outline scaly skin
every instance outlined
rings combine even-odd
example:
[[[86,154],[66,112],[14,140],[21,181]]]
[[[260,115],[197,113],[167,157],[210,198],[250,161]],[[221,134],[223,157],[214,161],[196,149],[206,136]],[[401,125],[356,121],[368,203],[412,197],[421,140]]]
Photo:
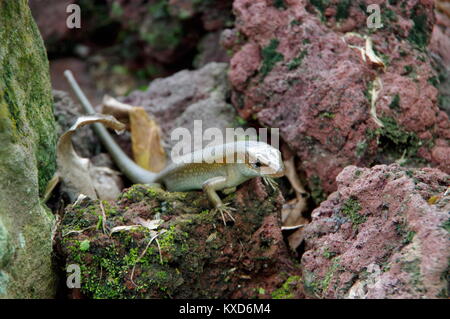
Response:
[[[202,189],[207,195],[216,212],[220,213],[225,224],[224,213],[234,220],[231,213],[233,209],[222,203],[217,191],[229,191],[244,182],[255,177],[262,177],[266,180],[272,177],[280,177],[284,175],[284,165],[279,150],[263,142],[249,141],[242,141],[208,147],[174,159],[173,163],[157,174],[148,171],[135,164],[117,145],[103,125],[96,123],[94,129],[107,150],[113,158],[116,164],[132,182],[147,184],[158,183],[163,184],[170,191],[186,191]],[[94,114],[95,111],[79,87],[70,71],[66,71],[65,74],[75,93],[78,97],[83,107],[88,114]]]

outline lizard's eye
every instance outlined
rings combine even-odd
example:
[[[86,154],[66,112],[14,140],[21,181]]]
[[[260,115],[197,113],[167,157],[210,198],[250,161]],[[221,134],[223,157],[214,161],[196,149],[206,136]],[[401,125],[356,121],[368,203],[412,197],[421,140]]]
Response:
[[[263,164],[259,161],[258,160],[255,164],[254,162],[254,167],[256,168],[260,168],[262,165]]]

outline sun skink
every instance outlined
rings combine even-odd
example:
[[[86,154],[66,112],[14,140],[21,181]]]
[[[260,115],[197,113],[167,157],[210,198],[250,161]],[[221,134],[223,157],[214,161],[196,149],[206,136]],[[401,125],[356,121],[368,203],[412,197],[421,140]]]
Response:
[[[279,150],[264,142],[252,141],[240,141],[214,146],[193,152],[174,159],[172,163],[159,173],[153,173],[139,166],[125,154],[102,124],[93,124],[94,130],[120,170],[134,183],[147,184],[163,184],[168,191],[180,191],[203,190],[216,211],[220,213],[225,224],[224,212],[234,220],[231,213],[234,209],[223,203],[217,193],[218,190],[229,194],[240,184],[252,178],[263,177],[270,183],[270,178],[284,176],[284,164]],[[96,114],[94,109],[78,85],[70,71],[65,71],[65,75],[85,111],[89,114]]]

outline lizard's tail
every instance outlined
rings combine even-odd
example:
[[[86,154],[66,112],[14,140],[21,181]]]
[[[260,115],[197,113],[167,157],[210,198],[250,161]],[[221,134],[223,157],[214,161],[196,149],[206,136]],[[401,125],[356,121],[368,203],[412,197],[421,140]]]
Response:
[[[95,132],[98,136],[104,146],[112,157],[114,161],[121,171],[125,175],[134,183],[150,184],[154,182],[157,174],[151,172],[141,167],[128,157],[115,141],[105,127],[99,123],[95,123],[93,126]],[[96,112],[82,91],[70,70],[66,70],[64,74],[71,87],[78,98],[83,108],[87,114],[95,114]]]

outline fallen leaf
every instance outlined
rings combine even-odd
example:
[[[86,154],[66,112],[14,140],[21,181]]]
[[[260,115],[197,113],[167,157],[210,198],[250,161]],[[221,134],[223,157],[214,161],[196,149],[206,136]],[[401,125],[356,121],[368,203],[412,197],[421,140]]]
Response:
[[[93,199],[97,199],[99,194],[101,199],[109,200],[107,199],[115,198],[121,191],[120,187],[115,184],[114,179],[110,178],[109,181],[104,181],[100,183],[96,180],[95,174],[99,169],[92,165],[89,159],[80,157],[75,151],[72,144],[71,138],[78,128],[87,125],[95,123],[101,123],[109,127],[119,131],[124,129],[124,125],[111,116],[97,114],[80,117],[72,127],[60,137],[57,146],[57,157],[58,173],[62,180],[80,193],[85,195]],[[107,185],[107,189],[103,190],[101,185]],[[107,175],[103,175],[102,179],[108,179]],[[118,187],[112,187],[113,184]]]
[[[365,47],[365,52],[370,61],[375,64],[384,68],[385,68],[385,65],[382,59],[378,57],[375,53],[373,49],[373,43],[371,38],[369,37],[366,38]]]
[[[150,117],[143,107],[133,107],[129,113],[132,138],[132,149],[134,158],[136,163],[143,168],[153,172],[160,172],[166,165],[166,155],[161,143],[161,131],[159,126],[154,119]]]
[[[439,196],[435,196],[437,195],[430,197],[428,200],[428,204],[433,205],[440,199]]]
[[[162,219],[146,220],[140,217],[137,217],[132,221],[150,230],[154,230],[158,229],[160,225],[164,222]]]
[[[117,232],[125,231],[129,231],[136,230],[142,227],[141,225],[128,225],[124,226],[119,226],[113,227],[110,231],[110,233],[111,235]]]
[[[121,122],[127,125],[127,129],[129,130],[129,113],[133,106],[123,103],[108,95],[103,96],[102,105],[102,113],[105,114],[114,116],[117,119]]]
[[[112,115],[124,122],[128,124],[127,128],[131,130],[132,150],[134,161],[143,168],[153,172],[159,172],[166,167],[166,155],[164,149],[161,144],[161,130],[157,122],[146,112],[144,108],[123,103],[107,95],[103,99],[103,113]]]
[[[381,92],[383,88],[383,84],[381,79],[378,76],[374,81],[370,92],[371,98],[371,104],[370,113],[372,118],[377,125],[381,127],[384,127],[383,123],[381,122],[377,116],[376,109],[376,104],[378,97],[379,93]]]
[[[285,167],[285,175],[288,179],[296,194],[296,198],[283,205],[282,212],[282,224],[284,229],[288,229],[288,227],[299,227],[309,221],[301,215],[306,211],[308,207],[307,202],[307,196],[308,194],[305,189],[297,174],[294,161],[293,155],[289,160],[284,161]]]

